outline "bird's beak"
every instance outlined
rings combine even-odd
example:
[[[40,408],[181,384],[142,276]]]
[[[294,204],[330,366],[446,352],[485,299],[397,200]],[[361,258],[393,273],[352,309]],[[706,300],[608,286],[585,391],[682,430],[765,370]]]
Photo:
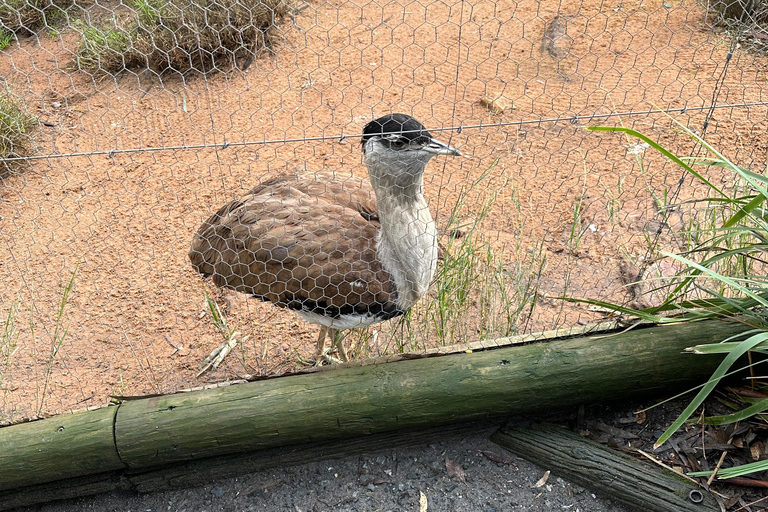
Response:
[[[423,150],[438,155],[457,156],[461,156],[462,154],[459,150],[436,139],[432,138],[429,143],[423,147]]]

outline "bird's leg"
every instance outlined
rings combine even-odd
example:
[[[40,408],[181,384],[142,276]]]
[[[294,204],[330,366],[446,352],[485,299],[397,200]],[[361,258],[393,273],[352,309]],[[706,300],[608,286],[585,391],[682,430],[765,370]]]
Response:
[[[329,329],[329,333],[331,337],[332,341],[332,346],[335,347],[340,357],[343,362],[348,362],[348,356],[345,349],[343,343],[343,336],[338,329]]]
[[[321,325],[319,335],[317,339],[317,345],[316,360],[320,360],[324,356],[324,352],[325,340],[328,334],[328,327]]]

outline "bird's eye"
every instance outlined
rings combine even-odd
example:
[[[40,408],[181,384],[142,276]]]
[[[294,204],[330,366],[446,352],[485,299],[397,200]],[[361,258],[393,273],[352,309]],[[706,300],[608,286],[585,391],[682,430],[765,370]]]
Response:
[[[406,139],[399,137],[400,138],[392,139],[390,142],[392,148],[395,149],[401,149],[405,148],[408,144],[408,142]]]

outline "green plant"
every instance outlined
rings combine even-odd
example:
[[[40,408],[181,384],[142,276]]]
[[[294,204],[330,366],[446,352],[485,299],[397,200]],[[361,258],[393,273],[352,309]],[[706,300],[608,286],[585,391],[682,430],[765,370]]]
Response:
[[[74,25],[81,35],[81,46],[77,53],[76,58],[78,66],[83,69],[98,70],[107,70],[121,66],[124,61],[124,55],[129,49],[131,42],[129,34],[121,29],[101,28],[85,25],[79,21]]]
[[[36,123],[37,119],[28,113],[19,99],[6,90],[5,92],[0,92],[0,176],[16,165],[22,160],[2,161],[6,159],[16,159],[30,156],[35,151],[31,136],[32,130]]]
[[[239,331],[233,329],[229,324],[226,316],[218,305],[208,294],[204,288],[203,292],[210,317],[214,326],[225,341],[213,353],[206,357],[202,367],[197,376],[198,377],[211,368],[215,369],[239,342],[241,344],[248,340],[249,335],[241,336]]]
[[[126,69],[149,67],[160,72],[174,71],[183,72],[193,68],[203,71],[219,67],[219,61],[228,61],[230,66],[236,57],[250,57],[269,43],[270,28],[289,12],[288,0],[219,0],[212,2],[205,0],[134,0],[132,6],[133,15],[126,18],[116,18],[98,28],[80,26],[81,46],[77,58],[78,68],[105,73],[116,73]]]
[[[0,5],[0,27],[12,33],[19,32],[34,32],[43,26],[52,27],[66,17],[65,12],[74,4],[76,0],[4,0]],[[79,3],[86,3],[84,0]]]
[[[0,28],[0,51],[4,50],[9,47],[11,43],[15,37],[14,33]]]
[[[39,399],[38,415],[42,414],[45,399],[48,387],[50,382],[50,378],[56,358],[68,333],[68,327],[65,316],[66,307],[69,301],[70,294],[74,288],[75,280],[78,269],[76,265],[69,280],[64,286],[56,313],[54,328],[50,341],[50,352],[47,360],[43,387]],[[30,330],[34,338],[34,323],[30,318]]]
[[[16,322],[18,314],[18,305],[12,304],[9,309],[3,326],[3,330],[0,336],[0,372],[0,389],[4,389],[3,385],[7,376],[13,357],[18,349],[17,340],[18,335]]]
[[[755,328],[733,339],[728,339],[717,345],[690,347],[689,351],[699,354],[723,353],[724,359],[712,376],[701,388],[689,405],[656,442],[656,446],[663,444],[688,420],[722,379],[735,371],[734,366],[741,357],[752,352],[768,354],[768,284],[765,278],[768,262],[764,256],[768,250],[768,177],[736,165],[704,140],[678,123],[684,133],[708,152],[709,157],[680,158],[648,137],[631,129],[616,127],[591,127],[590,130],[618,132],[641,140],[660,153],[706,187],[707,196],[688,203],[692,217],[703,210],[703,215],[688,222],[690,232],[685,238],[689,245],[681,255],[658,249],[658,257],[671,259],[682,268],[671,281],[665,298],[661,303],[642,310],[635,310],[622,305],[592,300],[565,299],[591,303],[658,323],[693,321],[707,318],[732,317]],[[712,171],[729,173],[738,179],[732,190],[722,190],[693,166],[703,166]],[[768,400],[753,404],[731,416],[742,420],[756,415],[768,413]],[[761,469],[741,468],[746,471],[765,470],[766,465],[756,465]],[[726,421],[730,419],[721,417],[711,421]]]
[[[154,2],[154,0],[136,0],[133,5],[137,13],[139,22],[145,26],[152,27],[161,24],[161,7]]]
[[[446,229],[448,233],[462,235],[449,237],[445,247],[443,260],[433,283],[433,299],[427,302],[426,314],[441,345],[463,341],[473,341],[491,336],[508,336],[517,330],[517,321],[522,312],[535,304],[536,286],[544,261],[538,259],[538,269],[531,275],[530,268],[523,270],[527,263],[518,260],[515,270],[511,270],[500,258],[481,230],[481,226],[491,213],[497,199],[498,187],[488,187],[472,209],[467,207],[469,197],[483,187],[491,174],[498,170],[497,160],[476,180],[462,190],[449,216]],[[516,251],[519,256],[523,249],[518,246]],[[472,325],[474,333],[468,330],[467,325]],[[468,321],[468,315],[474,316],[473,321]]]

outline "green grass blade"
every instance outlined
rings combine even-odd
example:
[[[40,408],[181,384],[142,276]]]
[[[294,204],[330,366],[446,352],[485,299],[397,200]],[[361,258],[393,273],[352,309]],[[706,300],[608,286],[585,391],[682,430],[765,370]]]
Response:
[[[621,127],[591,126],[586,128],[591,131],[598,131],[621,132],[641,140],[658,151],[663,155],[684,169],[713,190],[717,191],[721,196],[728,197],[721,190],[709,181],[702,175],[696,171],[681,159],[653,140],[641,133],[629,128]]]
[[[738,342],[726,342],[722,343],[703,345],[697,345],[686,349],[686,351],[699,355],[726,354],[737,348],[740,343]],[[750,351],[759,352],[764,352],[768,351],[768,342],[764,342],[753,347]]]
[[[655,323],[664,323],[668,322],[668,318],[650,313],[646,310],[639,310],[616,304],[594,299],[581,299],[563,296],[556,299],[576,303],[584,303],[637,317],[643,320]]]
[[[722,228],[727,228],[732,227],[749,215],[756,209],[766,201],[766,197],[761,195],[757,195],[746,205],[738,210],[733,216],[722,225]]]
[[[722,282],[733,288],[743,294],[757,301],[762,307],[768,307],[768,300],[760,294],[754,293],[749,289],[741,285],[732,278],[722,275],[711,269],[684,257],[664,251],[660,253],[677,260],[691,267],[712,277],[717,280]]]
[[[764,460],[729,468],[720,469],[718,473],[718,479],[724,480],[727,479],[746,475],[752,473],[768,470],[768,460]],[[688,476],[695,477],[708,477],[712,475],[713,471],[702,471],[689,473]]]
[[[669,439],[690,417],[694,413],[723,377],[731,366],[743,355],[768,339],[768,332],[759,332],[738,344],[724,359],[715,371],[710,379],[686,408],[675,421],[659,438],[654,445],[654,449],[657,448]]]
[[[768,398],[759,401],[735,413],[719,416],[713,416],[704,418],[702,423],[710,425],[723,425],[745,420],[753,416],[766,412],[768,409]]]

